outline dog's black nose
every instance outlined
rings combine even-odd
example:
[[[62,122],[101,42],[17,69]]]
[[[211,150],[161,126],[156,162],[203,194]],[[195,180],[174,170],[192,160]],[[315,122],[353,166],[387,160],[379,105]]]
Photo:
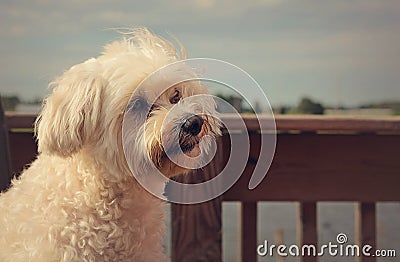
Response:
[[[200,117],[196,115],[194,115],[185,121],[185,122],[182,126],[182,131],[186,133],[195,136],[199,134],[202,128],[203,123],[203,119]]]

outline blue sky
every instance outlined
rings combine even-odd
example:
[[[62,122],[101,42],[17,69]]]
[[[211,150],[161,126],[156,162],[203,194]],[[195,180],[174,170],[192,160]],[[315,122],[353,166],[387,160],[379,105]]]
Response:
[[[30,99],[48,94],[47,84],[71,66],[99,54],[103,45],[120,37],[108,28],[145,26],[164,36],[175,35],[186,47],[190,57],[210,57],[228,61],[244,69],[258,81],[273,105],[296,104],[302,96],[308,96],[330,105],[355,105],[366,102],[388,100],[400,100],[400,1],[394,0],[381,1],[355,0],[316,1],[296,0],[217,1],[213,0],[179,1],[85,0],[56,1],[44,0],[19,1],[15,0],[3,0],[0,4],[0,94],[16,94],[25,99]],[[250,100],[257,100],[249,89]]]

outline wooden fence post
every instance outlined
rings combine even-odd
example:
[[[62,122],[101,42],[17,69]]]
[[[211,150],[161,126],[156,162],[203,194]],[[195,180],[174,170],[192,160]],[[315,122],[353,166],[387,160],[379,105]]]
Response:
[[[242,247],[241,252],[241,257],[242,257],[241,261],[246,262],[257,262],[257,202],[242,202],[241,211],[241,242],[242,240],[241,247]]]
[[[365,245],[370,245],[373,249],[367,252],[372,254],[376,249],[376,210],[375,203],[361,203],[357,203],[355,210],[355,228],[356,242],[360,249]],[[360,254],[361,256],[357,258],[357,261],[362,262],[372,262],[376,261],[376,257],[374,256],[367,257]]]
[[[171,236],[171,260],[176,262],[215,261],[222,261],[222,198],[219,197],[204,203],[184,205],[185,204],[172,204],[171,209],[171,225],[172,229]],[[218,141],[218,149],[213,161],[202,169],[190,174],[181,177],[177,180],[182,183],[189,183],[206,181],[218,175],[225,163],[223,145],[225,138],[220,138]]]
[[[298,239],[298,245],[301,250],[302,245],[312,245],[316,248],[316,252],[318,252],[317,229],[317,202],[300,202],[299,205],[298,223],[297,227],[298,231],[297,233]],[[318,261],[317,256],[313,256],[306,255],[302,257],[300,255],[300,261],[307,262],[314,262]]]
[[[8,128],[6,127],[4,113],[2,103],[0,98],[0,191],[2,191],[7,188],[10,182],[11,178],[10,158],[10,154],[8,140]]]

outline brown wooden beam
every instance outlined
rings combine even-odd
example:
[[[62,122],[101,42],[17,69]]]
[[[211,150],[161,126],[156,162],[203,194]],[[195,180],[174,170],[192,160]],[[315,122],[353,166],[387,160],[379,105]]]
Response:
[[[306,256],[300,256],[298,260],[305,262],[313,262],[318,261],[317,257],[318,251],[318,242],[317,237],[318,239],[317,228],[317,204],[314,202],[300,202],[298,210],[297,229],[297,238],[298,246],[302,248],[302,245],[312,245],[315,249],[315,254],[312,254],[313,250],[310,250],[311,254],[303,254]]]
[[[322,115],[324,116],[308,115],[275,115],[276,128],[280,131],[344,131],[357,133],[364,132],[370,133],[371,132],[383,132],[400,133],[400,117],[391,117],[339,116],[330,116]],[[256,116],[252,114],[241,115],[249,131],[250,130],[259,130],[259,125]],[[233,129],[241,129],[241,119],[236,116],[226,114],[222,116],[222,120],[230,122]],[[258,119],[264,122],[268,127],[268,123],[271,122],[271,118],[267,116],[262,116]]]
[[[361,249],[364,245],[368,245],[372,247],[372,249],[368,251],[369,253],[373,254],[376,249],[376,203],[358,203],[355,209],[355,230],[356,242]],[[363,256],[361,253],[361,256],[357,258],[357,261],[362,262],[376,262],[376,256]]]
[[[6,126],[3,108],[2,103],[0,98],[0,192],[6,189],[9,185],[9,183],[11,178],[10,155],[8,137],[8,127]]]
[[[257,261],[257,202],[242,202],[241,209],[241,261],[246,262],[253,262]]]
[[[12,129],[13,128],[33,128],[35,120],[37,116],[37,114],[29,113],[6,112],[6,123],[8,127],[8,128]]]
[[[11,166],[11,171],[12,169],[11,175],[14,176],[18,175],[22,170],[36,158],[37,152],[37,145],[32,133],[22,132],[9,132],[9,138]]]
[[[173,261],[222,261],[222,254],[221,209],[221,202],[218,199],[201,204],[183,205],[173,204],[171,208],[171,259]]]
[[[172,229],[171,236],[171,261],[222,261],[222,198],[218,197],[204,203],[191,205],[171,204],[171,225]],[[226,160],[222,149],[227,142],[227,137],[219,138],[217,153],[212,162],[202,169],[187,175],[176,178],[177,181],[183,183],[198,183],[206,181],[218,175],[223,166],[217,165],[215,163],[224,163]],[[187,195],[192,192],[186,192]]]
[[[297,115],[276,115],[275,119],[277,130],[282,131],[337,131],[360,132],[381,132],[400,133],[400,117],[396,116],[390,117],[340,116],[335,116]],[[6,122],[9,128],[32,128],[37,115],[37,114],[6,112]],[[242,117],[249,131],[254,131],[259,130],[259,125],[255,115],[249,114],[244,114]],[[241,129],[241,122],[240,118],[225,113],[222,117],[223,121],[229,121],[234,129]],[[261,116],[259,121],[270,121],[271,118],[265,116]]]

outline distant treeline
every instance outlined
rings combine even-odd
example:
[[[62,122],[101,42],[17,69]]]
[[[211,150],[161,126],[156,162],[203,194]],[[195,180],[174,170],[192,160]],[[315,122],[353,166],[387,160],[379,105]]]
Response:
[[[3,96],[0,94],[2,105],[4,110],[7,111],[15,111],[17,106],[20,104],[41,104],[42,100],[42,98],[37,98],[30,100],[24,101],[26,100],[21,100],[17,95],[13,95]]]
[[[400,115],[400,101],[385,102],[381,102],[365,104],[361,105],[362,106],[348,108],[344,107],[336,107],[326,106],[319,102],[311,98],[307,97],[302,97],[299,101],[297,105],[291,106],[282,106],[273,108],[274,113],[279,114],[313,114],[320,115],[325,114],[327,110],[331,109],[346,111],[344,110],[365,109],[389,109],[393,115]],[[254,113],[250,106],[245,103],[242,98],[234,95],[229,95],[217,94],[217,96],[223,99],[231,104],[238,112],[245,113]],[[261,112],[260,104],[256,100],[255,105],[256,105],[255,112]]]
[[[395,115],[400,115],[400,101],[389,101],[387,102],[375,103],[371,103],[359,106],[361,107],[359,108],[380,108],[391,109]]]
[[[308,97],[303,97],[296,106],[281,106],[273,109],[274,113],[283,114],[317,114],[321,115],[325,113],[326,109],[337,109],[341,110],[352,109],[390,109],[394,115],[400,115],[400,101],[390,101],[364,104],[360,106],[351,108],[347,108],[343,107],[335,108],[324,106],[323,104]],[[20,104],[39,104],[42,102],[42,98],[36,98],[32,100],[26,101],[21,100],[17,95],[10,95],[6,96],[1,96],[1,100],[4,111],[15,111],[17,106]],[[250,106],[245,103],[241,97],[233,95],[229,95],[217,94],[217,96],[223,99],[233,106],[238,112],[243,113],[254,113]],[[258,102],[255,100],[255,112],[261,112],[262,110]]]
[[[314,101],[307,97],[303,97],[299,102],[297,106],[284,106],[277,108],[273,109],[274,113],[283,114],[317,114],[321,115],[324,114],[325,109],[322,104]],[[247,104],[243,100],[241,97],[234,95],[229,95],[218,94],[216,95],[231,104],[238,112],[243,113],[254,113],[255,110],[257,113],[262,112],[259,102],[255,101],[255,106],[254,110]]]
[[[297,106],[284,106],[274,109],[274,112],[282,114],[324,114],[328,110],[338,110],[338,111],[371,109],[388,109],[394,115],[400,115],[400,101],[382,102],[363,104],[359,106],[353,107],[345,107],[341,106],[339,107],[325,106],[320,103],[316,102],[309,98],[306,97],[302,98]]]

